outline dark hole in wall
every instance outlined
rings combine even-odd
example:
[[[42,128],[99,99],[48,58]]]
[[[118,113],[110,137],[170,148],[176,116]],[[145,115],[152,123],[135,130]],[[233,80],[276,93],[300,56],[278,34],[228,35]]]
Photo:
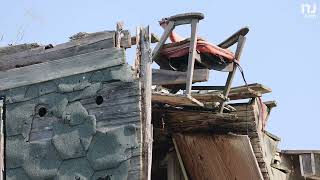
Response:
[[[102,104],[104,100],[102,96],[97,96],[96,99],[96,103],[97,105],[101,105]]]
[[[111,180],[110,176],[108,175],[105,177],[100,177],[96,180]]]
[[[42,117],[46,115],[47,113],[47,109],[44,107],[40,107],[38,111],[39,116]]]

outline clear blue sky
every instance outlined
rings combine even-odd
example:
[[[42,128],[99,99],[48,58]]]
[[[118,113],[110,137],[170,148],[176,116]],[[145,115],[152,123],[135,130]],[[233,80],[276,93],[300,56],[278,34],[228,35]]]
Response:
[[[117,21],[123,20],[127,28],[134,33],[136,25],[150,25],[152,31],[160,35],[162,30],[157,23],[160,18],[180,13],[196,11],[205,13],[205,19],[200,23],[199,35],[212,42],[218,43],[241,27],[248,25],[250,29],[241,61],[248,82],[265,84],[273,89],[272,93],[264,97],[264,100],[277,100],[279,106],[274,109],[268,123],[268,130],[282,138],[280,148],[285,149],[320,149],[320,119],[318,103],[320,102],[320,69],[320,61],[319,57],[320,49],[320,1],[289,0],[275,1],[219,1],[205,0],[195,1],[189,0],[181,1],[177,0],[165,1],[118,1],[96,0],[89,1],[73,0],[38,1],[24,0],[2,0],[0,14],[0,46],[12,43],[37,42],[44,44],[56,44],[65,42],[69,36],[81,31],[90,32],[105,30],[113,30]],[[316,3],[318,11],[315,18],[304,17],[301,12],[301,3]],[[213,72],[209,84],[221,83],[224,76]],[[134,49],[128,52],[128,61],[132,62]],[[238,73],[235,85],[243,83]],[[186,35],[185,31],[189,32],[188,28],[183,28],[178,31]]]

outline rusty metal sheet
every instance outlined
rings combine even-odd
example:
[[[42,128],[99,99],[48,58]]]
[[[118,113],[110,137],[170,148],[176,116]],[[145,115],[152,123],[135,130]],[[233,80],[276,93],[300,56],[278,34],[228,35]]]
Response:
[[[227,135],[193,134],[176,134],[172,137],[175,139],[185,167],[189,177],[189,179],[196,180],[257,180],[262,179],[262,175],[259,169],[258,164],[253,152],[248,136],[240,135]]]

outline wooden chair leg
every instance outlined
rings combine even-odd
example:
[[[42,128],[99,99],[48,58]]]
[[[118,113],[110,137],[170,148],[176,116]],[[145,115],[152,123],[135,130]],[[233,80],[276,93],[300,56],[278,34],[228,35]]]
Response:
[[[225,86],[224,93],[223,91],[224,98],[229,98],[228,97],[229,93],[231,88],[232,82],[233,81],[236,70],[236,66],[234,63],[233,67],[233,71],[231,72],[229,72],[227,80]],[[220,113],[223,113],[223,110],[226,103],[227,99],[224,100],[226,101],[223,101],[220,107]]]
[[[191,90],[193,75],[195,59],[196,46],[197,40],[197,25],[199,20],[197,19],[192,19],[191,24],[191,35],[189,51],[188,62],[187,77],[186,86],[186,90],[185,94],[190,96],[191,94]]]
[[[175,21],[169,21],[169,22],[165,30],[165,31],[161,37],[159,41],[154,49],[152,53],[152,60],[156,59],[160,52],[160,50],[164,44],[167,39],[174,28],[175,27],[174,22]]]
[[[229,93],[231,88],[232,82],[233,81],[237,66],[234,63],[233,68],[234,69],[230,72],[229,72],[227,80],[225,85],[225,89],[223,93],[225,100],[221,105],[220,108],[219,112],[222,113],[223,113],[224,107],[228,98]],[[239,36],[237,47],[235,54],[235,58],[238,62],[240,59],[241,55],[244,45],[246,38],[243,36]]]

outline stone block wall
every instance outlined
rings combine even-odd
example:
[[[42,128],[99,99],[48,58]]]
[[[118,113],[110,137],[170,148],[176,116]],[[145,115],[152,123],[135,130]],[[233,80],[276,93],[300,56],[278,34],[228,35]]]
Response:
[[[141,169],[140,161],[141,157],[140,104],[141,94],[138,80],[134,78],[130,65],[122,65],[70,76],[30,85],[7,90],[0,93],[6,96],[6,118],[5,122],[6,134],[6,179],[11,180],[87,180],[106,179],[111,180],[140,179]]]

